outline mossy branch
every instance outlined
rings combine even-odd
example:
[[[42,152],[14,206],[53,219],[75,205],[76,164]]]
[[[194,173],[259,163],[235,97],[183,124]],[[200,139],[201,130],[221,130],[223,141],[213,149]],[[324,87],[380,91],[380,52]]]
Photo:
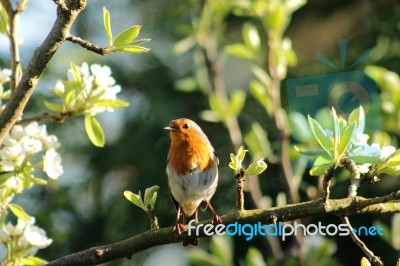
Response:
[[[347,216],[365,213],[373,214],[390,213],[400,212],[400,191],[385,196],[367,199],[362,197],[354,197],[342,199],[326,199],[327,204],[323,204],[321,200],[317,200],[288,205],[283,207],[278,207],[266,209],[244,210],[222,216],[222,220],[225,225],[236,222],[242,223],[256,223],[260,221],[266,223],[270,223],[280,221],[290,221],[306,217],[329,215]],[[96,265],[121,258],[130,257],[134,254],[152,247],[173,243],[180,242],[187,236],[183,236],[178,239],[173,231],[173,227],[168,227],[154,230],[150,230],[125,240],[107,245],[92,248],[57,259],[47,264],[49,266],[80,265]],[[211,223],[212,219],[201,222],[202,224]]]

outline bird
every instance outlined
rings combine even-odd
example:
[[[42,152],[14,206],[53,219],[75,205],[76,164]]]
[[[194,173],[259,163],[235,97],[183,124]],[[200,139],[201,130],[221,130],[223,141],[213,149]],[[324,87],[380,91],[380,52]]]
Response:
[[[206,135],[198,125],[192,120],[185,118],[180,118],[171,121],[168,126],[164,127],[170,134],[171,144],[168,154],[166,171],[168,178],[168,183],[170,195],[177,211],[176,222],[173,230],[177,232],[178,238],[185,229],[183,225],[194,219],[196,223],[199,205],[204,212],[208,206],[213,215],[213,223],[222,223],[222,219],[217,215],[210,201],[216,190],[218,181],[218,168],[219,160],[212,145]],[[197,246],[198,242],[197,238],[184,238],[182,241],[183,246],[192,245]],[[180,217],[183,213],[183,224],[180,223]]]

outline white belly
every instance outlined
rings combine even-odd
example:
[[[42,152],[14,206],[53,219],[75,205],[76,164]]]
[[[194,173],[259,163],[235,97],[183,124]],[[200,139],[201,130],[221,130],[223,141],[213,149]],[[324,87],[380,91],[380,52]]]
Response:
[[[201,175],[197,168],[183,176],[177,176],[177,175],[169,164],[167,166],[168,183],[170,188],[170,191],[175,200],[181,205],[184,212],[186,216],[190,217],[196,210],[202,201],[206,200],[210,200],[215,192],[217,185],[218,179],[218,175],[217,160],[214,160],[214,164],[215,164],[207,174],[204,171]]]

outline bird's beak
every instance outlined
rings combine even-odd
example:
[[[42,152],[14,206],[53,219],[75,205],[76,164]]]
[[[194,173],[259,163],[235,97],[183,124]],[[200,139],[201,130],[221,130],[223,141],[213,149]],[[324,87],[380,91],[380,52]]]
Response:
[[[164,127],[165,130],[172,131],[177,131],[177,128],[174,128],[170,126],[168,126]]]

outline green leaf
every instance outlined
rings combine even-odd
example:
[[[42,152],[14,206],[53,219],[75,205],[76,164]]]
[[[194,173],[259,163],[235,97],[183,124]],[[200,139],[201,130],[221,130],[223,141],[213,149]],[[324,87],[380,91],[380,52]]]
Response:
[[[30,181],[38,185],[47,185],[48,182],[46,180],[39,178],[37,178],[32,176],[29,178],[29,182]]]
[[[22,264],[22,265],[27,266],[38,266],[45,265],[45,261],[44,261],[38,257],[33,256],[29,256],[31,257],[21,258],[19,259]]]
[[[246,260],[245,265],[248,266],[266,266],[266,264],[264,261],[262,254],[258,249],[254,247],[250,247],[247,252],[245,262]]]
[[[272,7],[269,11],[265,17],[265,22],[268,29],[274,30],[278,31],[283,29],[283,28],[286,24],[288,16],[287,11],[282,4],[275,4],[277,5],[272,5]]]
[[[10,171],[12,172],[4,172],[0,174],[0,186],[4,183],[10,178],[16,175],[17,173],[14,171]]]
[[[85,126],[86,132],[89,138],[94,145],[98,147],[103,147],[105,143],[105,138],[104,133],[100,124],[96,118],[92,116],[85,116]]]
[[[11,210],[14,215],[21,219],[29,222],[31,221],[31,217],[27,214],[21,206],[17,204],[13,204],[11,202],[8,206],[10,210]]]
[[[231,161],[229,164],[229,167],[234,170],[236,170],[234,171],[238,170],[238,161],[236,156],[232,153],[230,153],[230,157]]]
[[[322,128],[320,124],[315,120],[309,116],[308,115],[308,119],[311,130],[318,143],[319,143],[322,148],[326,150],[329,155],[331,155],[332,149],[332,143],[331,139],[327,136],[325,132]]]
[[[129,102],[127,102],[122,100],[116,99],[112,99],[114,100],[100,100],[95,102],[94,105],[95,106],[100,107],[117,108],[123,108],[129,106]]]
[[[81,73],[79,67],[72,63],[70,65],[70,69],[74,79],[78,84],[82,84],[82,80]]]
[[[351,150],[348,157],[356,162],[356,164],[368,163],[375,164],[379,164],[383,162],[383,161],[380,157],[381,153],[379,149],[373,146],[365,145],[358,145],[356,148]]]
[[[150,51],[150,48],[148,48],[132,44],[130,44],[116,48],[116,51],[122,52],[135,53],[144,53]]]
[[[211,253],[221,260],[221,264],[219,265],[233,265],[232,258],[233,257],[232,250],[232,239],[229,235],[219,236],[216,235],[212,237],[210,245],[210,249]]]
[[[216,113],[222,121],[223,120],[224,120],[226,116],[227,110],[226,106],[224,105],[222,100],[219,99],[216,93],[210,93],[209,96],[209,101],[210,109]]]
[[[325,150],[324,149],[314,150],[306,150],[295,145],[294,147],[296,151],[297,151],[302,154],[307,156],[311,156],[313,157],[325,154],[327,154]]]
[[[400,250],[400,213],[395,213],[392,219],[392,245],[394,249],[399,250]]]
[[[396,166],[400,165],[400,149],[396,151],[386,160],[388,161],[386,161],[388,165],[392,166]]]
[[[236,44],[233,44],[225,46],[224,51],[225,49],[225,52],[231,55],[239,58],[248,59],[252,59],[254,55],[254,53],[251,49],[244,45],[240,43]]]
[[[0,33],[5,34],[9,33],[8,32],[9,26],[9,22],[7,13],[2,4],[0,4]]]
[[[197,42],[196,43],[196,39],[194,35],[189,35],[189,36],[175,43],[173,50],[173,53],[176,55],[181,55],[185,53],[195,46]]]
[[[260,48],[261,40],[260,41],[260,36],[257,29],[253,24],[246,22],[245,22],[242,28],[242,34],[245,45],[250,48],[254,50],[256,50]]]
[[[307,120],[304,115],[298,112],[290,112],[289,114],[289,118],[291,126],[293,137],[296,140],[300,142],[309,142],[312,137],[313,136],[309,126]]]
[[[156,201],[157,195],[157,191],[159,190],[159,186],[153,186],[149,188],[148,187],[145,191],[144,198],[144,203],[146,207],[149,205],[150,205],[153,210],[154,205]]]
[[[133,26],[123,31],[117,35],[112,44],[113,46],[118,48],[126,45],[131,43],[139,34],[141,27],[142,26],[136,25]]]
[[[363,266],[371,266],[371,264],[367,258],[363,257],[362,257],[360,265]]]
[[[195,91],[198,87],[198,83],[196,78],[192,76],[188,77],[187,77],[179,79],[175,82],[175,88],[178,90],[185,92],[191,92]]]
[[[131,44],[131,45],[135,45],[137,46],[148,42],[152,40],[151,39],[143,38],[144,39],[134,40]]]
[[[325,174],[325,171],[332,167],[332,158],[330,158],[327,154],[323,154],[325,155],[318,156],[314,162],[314,164],[312,168],[310,170],[310,175],[315,176],[319,176]]]
[[[264,84],[257,80],[251,80],[250,83],[250,91],[252,95],[265,109],[269,111],[270,108],[271,98],[267,91],[266,86],[267,85],[262,85]]]
[[[50,110],[54,112],[61,112],[64,108],[62,104],[49,102],[45,100],[44,103],[46,107]]]
[[[111,28],[110,15],[108,11],[104,6],[103,9],[103,18],[104,26],[107,36],[109,43],[110,44],[111,44],[113,39],[112,32]]]
[[[139,191],[139,195],[134,193],[130,191],[124,191],[124,195],[126,199],[138,207],[142,209],[146,212],[147,210],[140,196],[140,192]]]
[[[242,163],[245,157],[246,152],[248,152],[248,150],[244,150],[244,148],[245,147],[241,146],[238,151],[237,153],[237,157],[240,165]]]
[[[267,168],[267,164],[262,159],[260,160],[259,160],[250,164],[246,171],[246,175],[258,175],[262,173]]]
[[[331,113],[332,113],[333,131],[333,143],[334,151],[337,152],[337,146],[339,142],[341,136],[340,135],[339,121],[338,117],[334,108],[332,107]]]
[[[246,95],[243,90],[237,90],[233,92],[230,101],[229,108],[230,114],[232,114],[234,116],[238,116],[242,110],[246,99]]]
[[[211,266],[218,266],[223,265],[221,260],[217,257],[209,253],[202,249],[191,249],[189,253],[189,261],[190,261],[192,265]]]
[[[338,145],[338,154],[339,158],[336,159],[339,159],[344,154],[351,143],[351,142],[353,139],[356,132],[356,124],[351,124],[347,126],[342,136]]]
[[[365,116],[364,111],[362,106],[360,104],[360,106],[352,111],[348,119],[348,124],[357,123],[357,132],[361,134],[364,132],[365,124]]]
[[[245,144],[246,144],[252,154],[253,158],[267,157],[265,158],[267,158],[271,156],[274,156],[272,150],[271,145],[268,139],[268,134],[260,124],[256,122],[255,122],[251,124],[251,129],[244,137]]]

